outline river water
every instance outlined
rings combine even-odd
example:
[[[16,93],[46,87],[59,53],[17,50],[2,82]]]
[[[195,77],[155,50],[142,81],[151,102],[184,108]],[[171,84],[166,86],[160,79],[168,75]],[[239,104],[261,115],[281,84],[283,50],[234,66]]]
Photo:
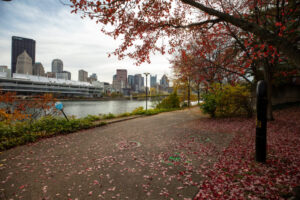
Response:
[[[141,106],[145,108],[146,106],[146,101],[128,100],[110,100],[108,101],[64,101],[62,102],[64,106],[64,111],[68,116],[73,115],[79,118],[82,117],[89,115],[108,114],[108,113],[117,114],[128,112],[131,112],[136,108]],[[148,108],[152,108],[151,107],[153,103],[150,101],[148,101]]]

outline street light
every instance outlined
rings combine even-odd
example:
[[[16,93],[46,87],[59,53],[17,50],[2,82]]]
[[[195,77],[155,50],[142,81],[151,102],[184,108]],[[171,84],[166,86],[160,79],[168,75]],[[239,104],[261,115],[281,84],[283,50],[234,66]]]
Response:
[[[147,93],[148,93],[147,90],[147,76],[151,73],[146,72],[146,73],[143,74],[146,75],[146,112],[147,110],[147,96],[148,98]]]

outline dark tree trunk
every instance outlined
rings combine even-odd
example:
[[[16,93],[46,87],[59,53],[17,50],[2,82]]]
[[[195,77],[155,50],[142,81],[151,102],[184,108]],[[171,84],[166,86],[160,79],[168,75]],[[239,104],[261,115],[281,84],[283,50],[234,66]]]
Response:
[[[190,107],[190,78],[188,78],[188,107]]]
[[[264,66],[264,78],[267,84],[267,98],[268,102],[267,109],[267,119],[268,121],[272,121],[274,120],[272,106],[272,78],[273,74],[272,70],[272,66],[266,61],[266,62]]]
[[[200,83],[198,83],[197,86],[197,92],[198,104],[200,103]]]

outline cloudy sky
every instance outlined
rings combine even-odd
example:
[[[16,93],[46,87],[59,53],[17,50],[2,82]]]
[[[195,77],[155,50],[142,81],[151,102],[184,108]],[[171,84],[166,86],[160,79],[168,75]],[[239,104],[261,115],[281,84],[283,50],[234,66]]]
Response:
[[[167,56],[163,56],[158,54],[151,57],[151,64],[143,64],[139,66],[134,65],[134,60],[127,59],[119,61],[115,56],[108,58],[107,53],[112,51],[118,46],[119,42],[101,33],[99,25],[89,19],[81,19],[79,15],[71,14],[71,9],[67,6],[62,5],[59,0],[14,0],[7,2],[0,0],[0,65],[6,65],[10,67],[11,63],[11,36],[17,36],[24,37],[36,40],[36,62],[41,62],[46,71],[51,71],[51,61],[56,58],[62,59],[64,66],[64,70],[72,72],[72,80],[78,80],[78,70],[82,69],[87,70],[89,74],[96,73],[100,81],[112,82],[112,76],[116,73],[116,69],[127,69],[128,74],[132,74],[148,72],[158,75],[158,80],[164,74],[171,76],[172,74]],[[67,0],[62,1],[67,2]]]

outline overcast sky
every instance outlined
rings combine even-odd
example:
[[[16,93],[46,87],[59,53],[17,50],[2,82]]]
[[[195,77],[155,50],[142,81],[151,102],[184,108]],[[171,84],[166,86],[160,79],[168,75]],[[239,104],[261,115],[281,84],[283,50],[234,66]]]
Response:
[[[89,75],[96,73],[100,81],[112,82],[112,76],[116,73],[116,69],[127,69],[128,74],[134,74],[148,72],[154,75],[157,74],[159,80],[164,73],[171,77],[171,68],[167,56],[163,56],[159,54],[151,56],[151,64],[146,63],[139,66],[134,65],[134,60],[129,59],[119,60],[114,56],[108,58],[107,53],[112,51],[118,47],[119,42],[101,33],[99,25],[87,18],[82,20],[79,15],[71,14],[71,9],[67,6],[62,5],[59,0],[14,0],[7,2],[0,0],[0,65],[4,65],[11,66],[11,36],[17,36],[24,37],[36,40],[36,62],[41,62],[46,71],[51,71],[51,63],[53,59],[58,58],[62,60],[64,65],[64,70],[72,72],[72,80],[78,80],[78,70],[83,69],[88,71]]]

